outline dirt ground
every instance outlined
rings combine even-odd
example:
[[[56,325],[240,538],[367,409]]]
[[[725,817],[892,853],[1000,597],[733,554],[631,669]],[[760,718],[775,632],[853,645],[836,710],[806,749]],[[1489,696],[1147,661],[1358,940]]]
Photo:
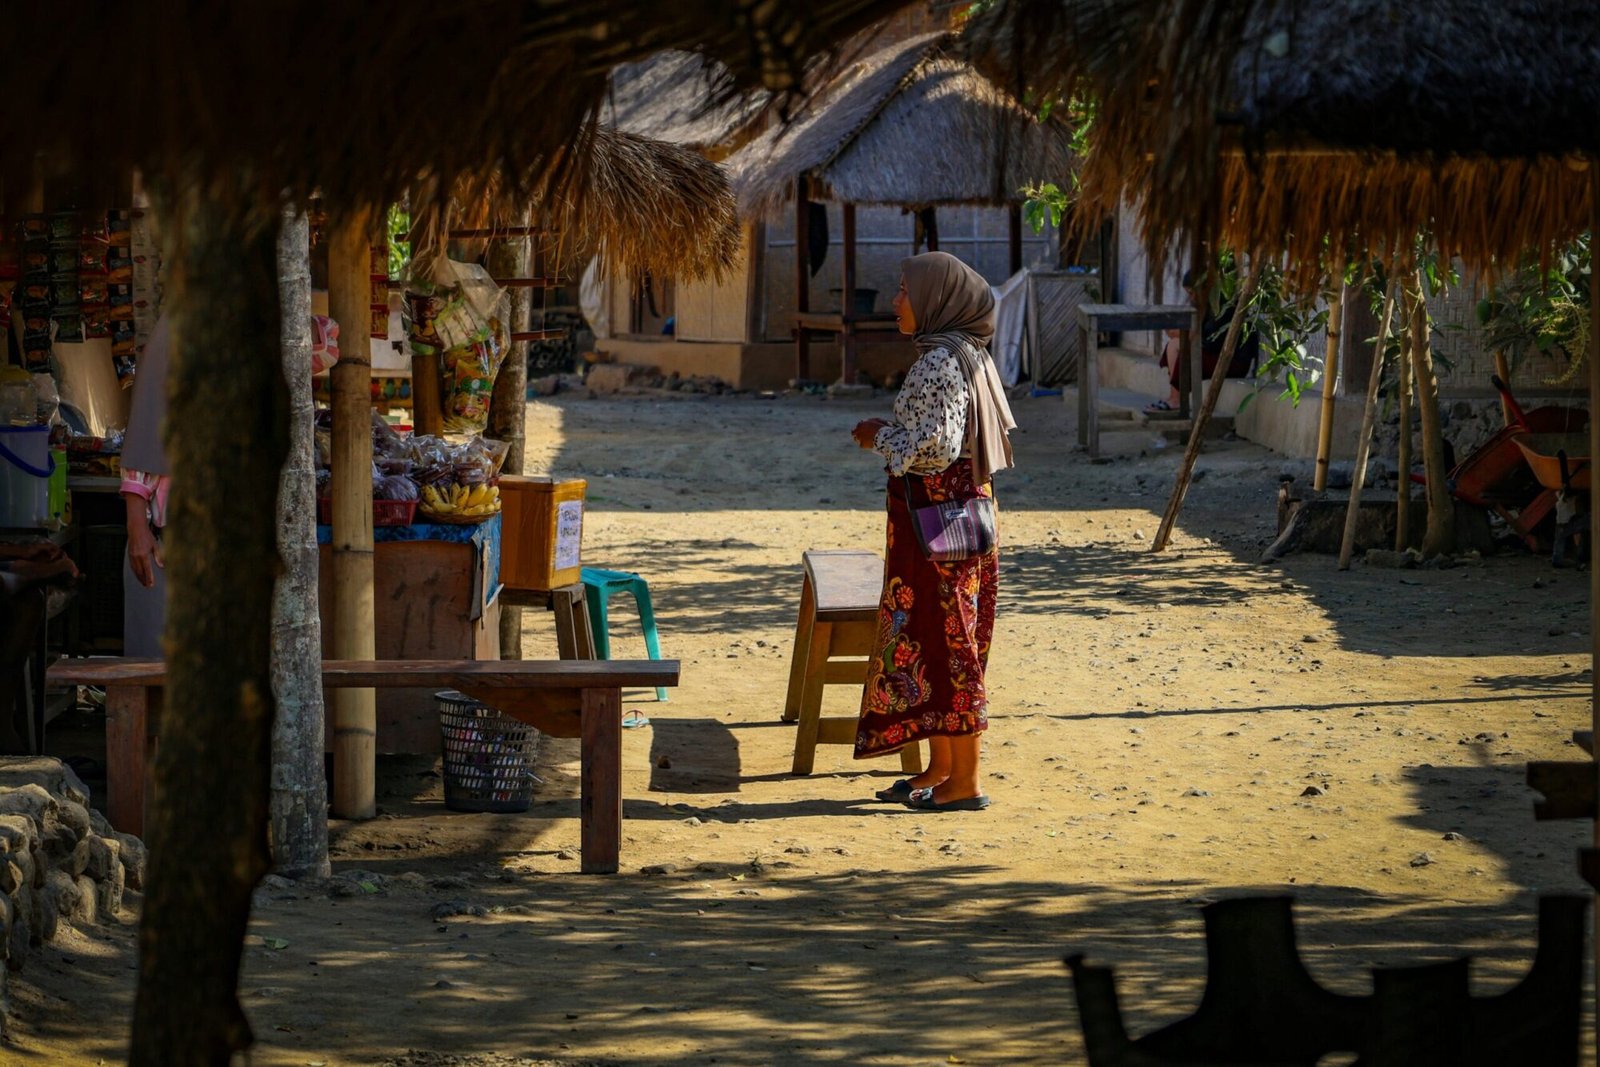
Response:
[[[986,814],[917,814],[871,799],[895,774],[896,762],[853,763],[844,747],[821,748],[813,776],[789,776],[794,727],[780,723],[804,548],[882,546],[882,479],[873,457],[852,447],[847,430],[889,400],[565,396],[530,405],[529,469],[590,478],[585,562],[643,571],[653,591],[667,655],[682,659],[684,683],[663,706],[644,693],[628,700],[654,722],[625,736],[623,873],[609,878],[577,875],[576,741],[548,741],[540,757],[541,792],[526,816],[453,815],[427,760],[385,760],[379,820],[334,826],[335,867],[377,891],[290,886],[262,890],[241,983],[261,1065],[636,1064],[1067,1064],[1084,1062],[1064,952],[1114,964],[1133,1033],[1192,1011],[1204,980],[1199,904],[1247,892],[1295,893],[1302,949],[1318,979],[1341,992],[1370,990],[1370,967],[1475,954],[1475,992],[1505,988],[1531,960],[1537,892],[1583,890],[1574,859],[1588,824],[1533,822],[1526,760],[1575,757],[1570,731],[1588,724],[1587,577],[1515,553],[1448,570],[1336,569],[1332,558],[1300,554],[1268,567],[1254,562],[1274,532],[1277,473],[1298,466],[1245,443],[1216,442],[1204,457],[1172,552],[1147,552],[1182,450],[1124,438],[1129,455],[1098,466],[1074,450],[1070,407],[1059,399],[1019,399],[1018,469],[1000,480],[1004,553],[985,766],[993,806]],[[14,1028],[0,1059],[25,1064],[117,1062],[123,1054],[134,978],[131,925],[75,936],[45,949],[13,983]],[[617,604],[617,655],[644,654],[630,608]],[[554,656],[553,625],[530,615],[527,655]]]

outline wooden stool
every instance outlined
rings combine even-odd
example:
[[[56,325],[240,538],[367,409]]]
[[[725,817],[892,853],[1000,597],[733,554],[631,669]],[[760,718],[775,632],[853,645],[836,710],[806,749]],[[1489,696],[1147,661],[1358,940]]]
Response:
[[[547,591],[531,591],[503,588],[500,594],[501,604],[505,606],[544,608],[554,612],[559,658],[564,659],[580,659],[589,660],[602,658],[596,652],[584,588],[583,584],[574,584]]]
[[[868,658],[875,652],[884,563],[876,553],[857,550],[810,550],[803,553],[804,581],[783,721],[798,721],[792,769],[793,774],[811,774],[817,744],[854,745],[858,716],[821,716],[823,686],[834,683],[863,687],[868,674]],[[920,746],[914,742],[899,750],[902,769],[910,775],[922,770]]]

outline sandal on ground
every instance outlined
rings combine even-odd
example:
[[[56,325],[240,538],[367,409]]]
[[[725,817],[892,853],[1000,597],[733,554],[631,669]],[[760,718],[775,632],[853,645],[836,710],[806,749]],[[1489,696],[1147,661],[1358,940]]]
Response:
[[[887,787],[875,792],[875,796],[880,800],[887,802],[907,802],[914,791],[910,779],[900,779]]]
[[[905,802],[906,806],[915,810],[942,812],[959,811],[979,811],[987,809],[990,805],[990,800],[985,794],[941,803],[935,800],[932,789],[913,790]]]
[[[622,719],[621,724],[624,729],[636,729],[645,727],[650,725],[650,721],[648,717],[638,712],[627,712]]]
[[[1171,412],[1176,410],[1172,404],[1165,400],[1158,400],[1146,405],[1143,409],[1145,413],[1150,414]]]

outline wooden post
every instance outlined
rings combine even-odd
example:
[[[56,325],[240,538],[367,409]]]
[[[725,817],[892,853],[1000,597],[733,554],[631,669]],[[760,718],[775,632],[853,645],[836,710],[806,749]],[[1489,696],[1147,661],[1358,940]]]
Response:
[[[1391,267],[1389,288],[1385,301],[1377,335],[1365,403],[1361,430],[1359,434],[1350,495],[1342,538],[1339,562],[1339,570],[1349,570],[1359,513],[1361,494],[1364,484],[1372,434],[1376,416],[1385,348],[1397,294],[1398,274]]]
[[[924,225],[927,250],[931,252],[939,250],[939,237],[936,207],[930,206],[925,209],[924,220]]]
[[[1174,488],[1152,546],[1152,551],[1163,551],[1169,542],[1197,461],[1205,428],[1219,400],[1231,361],[1240,341],[1246,311],[1259,283],[1261,258],[1253,255],[1248,273],[1237,297],[1235,308],[1218,362],[1210,379],[1202,405],[1194,420]]]
[[[583,689],[581,701],[580,873],[609,874],[618,871],[621,828],[621,714],[620,689]]]
[[[1419,270],[1409,281],[1416,288],[1415,299],[1420,308],[1420,328],[1416,330],[1410,352],[1422,440],[1422,451],[1426,474],[1427,520],[1421,550],[1425,559],[1454,551],[1456,546],[1454,501],[1447,481],[1448,469],[1445,458],[1438,381],[1434,370],[1424,297],[1422,291],[1423,279]]]
[[[1396,531],[1395,551],[1404,551],[1410,540],[1411,485],[1410,472],[1412,463],[1411,374],[1409,351],[1417,342],[1418,337],[1426,328],[1426,309],[1420,299],[1411,300],[1408,292],[1408,302],[1405,319],[1405,336],[1402,342],[1402,358],[1398,367],[1397,400],[1399,419],[1399,434],[1397,462],[1398,469]]]
[[[412,390],[413,424],[415,433],[421,435],[441,436],[443,432],[442,367],[440,357],[437,353],[417,353],[412,354]],[[341,327],[341,353],[345,342]]]
[[[1600,737],[1600,509],[1590,507],[1590,568],[1591,684],[1591,727]],[[1600,272],[1591,268],[1590,286],[1589,379],[1589,411],[1600,414]],[[1589,162],[1591,208],[1591,235],[1600,234],[1600,164]],[[1588,429],[1590,457],[1600,456],[1600,419],[1591,417]],[[1600,818],[1593,823],[1593,845],[1600,849]],[[1600,964],[1600,937],[1594,940],[1595,963]],[[1596,1008],[1600,1011],[1600,983],[1596,983]],[[1600,777],[1600,760],[1597,760],[1595,773]]]
[[[796,257],[796,276],[795,309],[797,314],[802,315],[810,312],[809,221],[810,204],[806,194],[805,177],[801,176],[796,181],[795,204],[796,210],[794,230]],[[810,380],[809,334],[805,326],[797,323],[794,334],[796,349],[796,384]]]
[[[1022,210],[1020,203],[1012,202],[1008,209],[1008,277],[1015,276],[1023,267]]]
[[[496,377],[491,400],[490,429],[495,438],[508,444],[509,450],[502,466],[503,473],[517,475],[523,474],[526,433],[528,341],[513,341]],[[528,232],[531,221],[525,213],[511,231],[519,236],[491,237],[487,253],[487,266],[492,276],[499,278],[522,278],[529,277],[533,264],[529,237],[519,235]],[[500,654],[502,659],[521,660],[523,612],[520,607],[502,603],[500,619]],[[531,290],[514,286],[508,291],[509,311],[508,334],[525,332],[531,328]],[[556,276],[557,268],[553,264],[540,274]]]
[[[332,370],[332,541],[333,589],[331,659],[368,660],[375,659],[374,551],[371,472],[371,387],[369,285],[372,214],[364,209],[341,218],[329,236],[329,307],[340,328],[340,360]],[[333,695],[333,814],[343,818],[366,819],[375,816],[375,691],[339,688]]]
[[[1318,493],[1325,491],[1330,458],[1336,411],[1336,387],[1338,381],[1345,285],[1341,283],[1335,291],[1329,310],[1326,353],[1324,367],[1318,440],[1313,488]]]
[[[847,385],[856,384],[856,340],[853,325],[855,314],[853,305],[856,279],[856,204],[846,202],[842,205],[841,310],[842,326],[839,340],[841,365],[840,382]]]

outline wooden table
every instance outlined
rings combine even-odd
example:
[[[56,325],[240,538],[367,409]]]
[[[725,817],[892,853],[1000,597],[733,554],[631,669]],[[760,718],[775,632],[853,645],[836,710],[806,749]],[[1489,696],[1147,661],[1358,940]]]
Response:
[[[1082,364],[1078,378],[1078,440],[1093,459],[1099,456],[1097,335],[1101,332],[1115,332],[1176,329],[1184,332],[1179,349],[1190,353],[1189,393],[1180,397],[1180,408],[1186,412],[1199,410],[1202,386],[1205,380],[1199,339],[1201,324],[1198,310],[1188,305],[1089,304],[1080,305],[1077,311]]]
[[[677,686],[680,674],[678,661],[347,661],[324,660],[321,668],[325,688],[398,688],[455,689],[555,737],[581,737],[581,870],[585,873],[614,873],[618,869],[621,827],[621,689]],[[164,660],[99,657],[57,662],[47,673],[53,684],[103,686],[107,693],[107,817],[116,829],[142,837],[151,788],[150,763],[157,748],[166,677]]]

